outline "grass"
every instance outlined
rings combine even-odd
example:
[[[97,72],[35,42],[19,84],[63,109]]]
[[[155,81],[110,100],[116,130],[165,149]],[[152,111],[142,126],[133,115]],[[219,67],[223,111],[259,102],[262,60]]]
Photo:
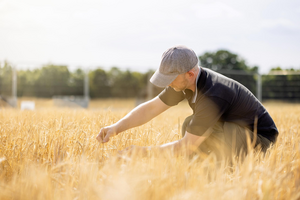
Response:
[[[46,103],[38,102],[36,111],[22,111],[15,109],[0,109],[0,199],[300,199],[300,193],[300,104],[271,103],[264,103],[273,118],[280,132],[278,141],[274,147],[268,150],[265,156],[256,152],[251,151],[243,163],[236,159],[232,166],[217,162],[213,155],[200,159],[190,160],[183,157],[175,158],[168,154],[164,155],[151,155],[145,158],[138,157],[118,159],[116,152],[131,145],[148,146],[153,146],[176,140],[181,137],[178,131],[182,122],[191,112],[187,105],[183,103],[176,107],[172,108],[145,125],[121,133],[106,144],[99,144],[95,139],[101,127],[114,123],[134,107],[135,102],[131,100],[123,101],[119,100],[93,101],[89,109],[70,109],[54,108],[48,99]]]

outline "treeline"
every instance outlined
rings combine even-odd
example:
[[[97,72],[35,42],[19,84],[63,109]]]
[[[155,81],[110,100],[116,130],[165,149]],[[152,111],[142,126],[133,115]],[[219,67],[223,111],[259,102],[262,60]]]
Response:
[[[215,52],[208,52],[200,56],[199,59],[202,66],[209,68],[235,80],[241,83],[247,87],[254,95],[257,95],[258,71],[258,66],[248,66],[245,60],[236,54],[223,50]],[[300,101],[300,69],[295,69],[291,68],[285,70],[279,67],[277,67],[270,70],[269,74],[261,76],[261,95],[263,100],[268,100],[273,99],[277,100]]]
[[[56,95],[67,95],[82,96],[84,92],[84,87],[85,71],[82,69],[78,69],[74,71],[70,71],[66,65],[55,65],[49,64],[37,69],[31,70],[17,70],[17,96],[20,97],[24,96],[29,97],[37,97],[50,98]],[[98,68],[93,70],[89,70],[88,74],[89,86],[89,93],[91,98],[104,98],[113,97],[118,98],[145,97],[147,94],[146,87],[147,89],[148,79],[155,71],[149,71],[145,73],[133,72],[129,70],[123,71],[115,67],[113,67],[108,71]],[[9,96],[12,94],[12,77],[13,69],[6,61],[0,68],[0,95]],[[162,90],[154,87],[154,93],[157,94]]]
[[[257,90],[256,82],[257,84],[257,78],[254,74],[258,73],[258,66],[251,66],[247,65],[245,59],[244,59],[238,55],[225,50],[218,50],[220,51],[212,52],[207,52],[200,56],[199,55],[199,60],[201,64],[201,66],[211,69],[220,73],[241,83],[245,86],[256,96]]]
[[[270,99],[281,100],[300,101],[300,69],[297,70],[292,68],[283,70],[279,67],[278,67],[271,69],[269,75],[263,75],[262,78],[263,85],[262,90],[262,98],[265,100]]]
[[[55,95],[67,95],[82,96],[84,86],[85,72],[82,68],[71,72],[66,65],[57,65],[49,64],[37,69],[29,70],[24,70],[18,69],[17,74],[17,97],[28,96],[50,98]],[[147,85],[151,76],[154,72],[152,69],[145,73],[126,70],[121,70],[114,66],[109,70],[105,70],[100,67],[88,71],[89,87],[89,93],[91,98],[129,98],[136,97],[145,98],[147,95]],[[244,85],[252,91],[256,96],[257,90],[257,78],[258,66],[249,66],[244,59],[237,55],[226,50],[220,50],[215,52],[207,52],[198,57],[202,66],[217,71],[227,76],[236,80]],[[270,70],[283,73],[280,75],[262,75],[262,95],[263,99],[277,99],[300,100],[300,75],[285,75],[283,74],[298,71],[293,69],[283,71],[280,67]],[[7,61],[0,65],[0,95],[4,95],[10,96],[12,92],[12,67]],[[162,89],[153,86],[154,90],[153,95],[157,95]]]

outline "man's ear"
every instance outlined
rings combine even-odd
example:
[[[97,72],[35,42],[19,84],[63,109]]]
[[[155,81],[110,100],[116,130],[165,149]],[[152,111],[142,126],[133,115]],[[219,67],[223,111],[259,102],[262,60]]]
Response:
[[[192,78],[194,75],[195,77],[195,74],[193,70],[191,70],[187,72],[189,77]]]

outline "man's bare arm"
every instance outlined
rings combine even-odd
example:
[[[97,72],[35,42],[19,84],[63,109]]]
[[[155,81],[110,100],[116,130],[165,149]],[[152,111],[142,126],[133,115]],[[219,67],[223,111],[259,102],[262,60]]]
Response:
[[[97,137],[96,137],[99,142],[108,142],[110,137],[117,135],[119,133],[134,127],[139,126],[149,121],[158,115],[166,110],[171,107],[160,100],[159,97],[155,97],[155,98],[144,103],[140,105],[135,108],[124,117],[116,123],[112,125],[105,127],[100,130],[100,132]]]
[[[127,155],[131,155],[134,151],[139,154],[145,156],[147,155],[149,151],[155,152],[160,154],[169,153],[173,154],[174,156],[185,155],[189,155],[194,152],[197,151],[198,148],[205,139],[209,136],[211,132],[210,129],[204,133],[202,136],[199,136],[186,132],[184,137],[182,139],[157,146],[149,147],[134,146],[134,145],[128,147],[124,150],[119,152],[121,154]]]
[[[165,152],[171,152],[175,155],[177,156],[184,153],[187,155],[191,154],[191,153],[195,152],[202,142],[209,136],[210,132],[208,132],[205,134],[201,136],[199,136],[186,132],[184,137],[181,139],[173,142],[167,143],[153,148],[156,150],[157,150],[162,153]]]

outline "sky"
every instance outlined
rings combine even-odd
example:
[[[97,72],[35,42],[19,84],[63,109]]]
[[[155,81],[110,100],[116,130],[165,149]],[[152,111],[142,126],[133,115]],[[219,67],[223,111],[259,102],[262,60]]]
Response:
[[[224,49],[237,54],[246,60],[249,66],[259,66],[260,73],[267,73],[272,67],[293,68],[300,69],[300,0],[226,0],[221,1],[207,0],[174,0],[170,1],[158,0],[145,1],[139,0],[31,0],[0,0],[0,62],[8,61],[19,68],[28,68],[40,66],[47,63],[62,64],[72,67],[79,67],[86,68],[101,67],[108,69],[113,66],[141,72],[158,68],[163,52],[174,45],[184,45],[194,50],[197,55]]]

